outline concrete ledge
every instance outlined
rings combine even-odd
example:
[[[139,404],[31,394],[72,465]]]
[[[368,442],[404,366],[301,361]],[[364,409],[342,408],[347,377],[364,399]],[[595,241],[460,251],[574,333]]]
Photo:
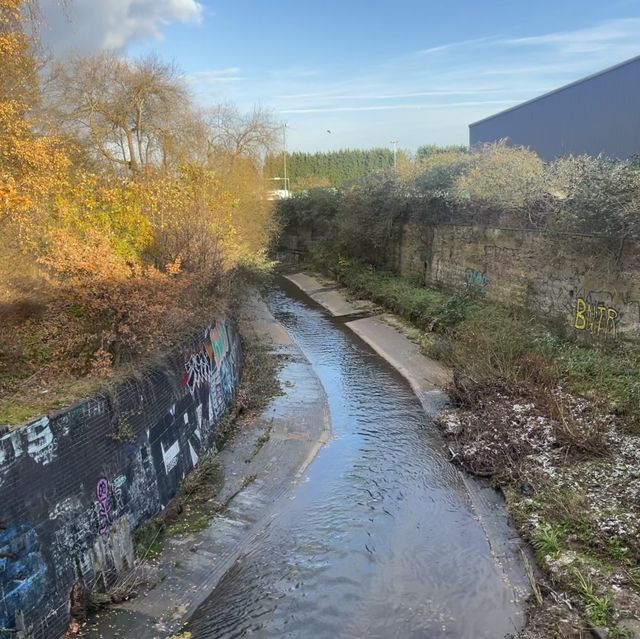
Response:
[[[370,301],[364,300],[348,300],[344,292],[335,281],[323,282],[316,278],[303,273],[299,273],[291,275],[284,276],[314,300],[324,307],[335,317],[340,317],[370,312],[376,307]]]

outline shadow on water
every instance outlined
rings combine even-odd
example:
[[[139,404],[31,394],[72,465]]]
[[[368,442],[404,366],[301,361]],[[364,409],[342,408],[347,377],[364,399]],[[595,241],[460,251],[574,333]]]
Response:
[[[187,625],[195,639],[243,637],[350,638],[413,638],[498,639],[516,631],[520,615],[512,594],[492,556],[485,534],[472,509],[463,481],[442,455],[433,426],[403,378],[348,329],[294,289],[284,286],[271,288],[267,300],[272,311],[310,360],[328,395],[334,438],[324,447],[266,529],[228,573]]]

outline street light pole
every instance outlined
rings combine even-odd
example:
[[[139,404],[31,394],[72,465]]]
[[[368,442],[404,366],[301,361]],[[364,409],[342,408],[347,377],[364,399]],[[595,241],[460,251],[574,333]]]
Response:
[[[397,147],[398,141],[394,140],[390,142],[393,146],[393,161],[394,171],[397,171]]]
[[[286,145],[286,133],[287,123],[283,123],[283,160],[284,180],[284,184],[285,190],[288,196],[288,190],[287,171],[287,161],[286,154],[287,156]]]

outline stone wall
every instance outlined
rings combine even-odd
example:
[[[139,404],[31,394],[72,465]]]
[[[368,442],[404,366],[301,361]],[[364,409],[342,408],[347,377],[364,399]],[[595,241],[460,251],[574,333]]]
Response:
[[[132,533],[140,524],[163,509],[176,492],[181,481],[197,464],[200,456],[212,447],[217,424],[232,402],[239,379],[241,364],[241,345],[236,325],[221,317],[213,325],[169,353],[162,363],[137,378],[120,383],[113,392],[83,401],[69,410],[37,419],[16,430],[0,434],[0,638],[30,637],[51,639],[63,635],[69,624],[71,590],[80,585],[89,589],[99,580],[109,581],[134,564]]]
[[[550,236],[534,230],[520,230],[473,226],[443,225],[424,227],[409,224],[404,227],[399,263],[400,272],[431,285],[436,285],[455,290],[472,289],[502,304],[530,309],[532,316],[558,320],[577,331],[598,339],[622,337],[640,338],[640,252],[636,245],[627,244],[621,252],[606,249],[601,239],[578,236]]]

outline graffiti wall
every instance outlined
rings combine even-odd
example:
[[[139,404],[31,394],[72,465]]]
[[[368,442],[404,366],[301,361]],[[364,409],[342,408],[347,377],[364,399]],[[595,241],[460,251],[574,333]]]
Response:
[[[405,275],[419,278],[428,285],[439,285],[456,290],[471,290],[501,303],[530,310],[532,316],[555,320],[589,339],[606,340],[621,338],[640,338],[640,252],[637,246],[629,243],[620,253],[608,254],[599,240],[585,237],[550,237],[534,230],[512,230],[487,227],[459,226],[442,224],[425,229],[411,225],[405,225],[398,268]]]
[[[134,564],[132,530],[163,509],[175,493],[182,479],[196,466],[201,456],[212,447],[216,427],[233,399],[241,370],[241,347],[237,329],[231,321],[219,317],[214,324],[167,355],[164,361],[141,377],[123,382],[109,395],[93,397],[64,412],[39,418],[14,431],[0,433],[0,639],[27,637],[52,639],[60,636],[68,629],[71,590],[79,584],[90,588],[98,579],[109,580]]]

